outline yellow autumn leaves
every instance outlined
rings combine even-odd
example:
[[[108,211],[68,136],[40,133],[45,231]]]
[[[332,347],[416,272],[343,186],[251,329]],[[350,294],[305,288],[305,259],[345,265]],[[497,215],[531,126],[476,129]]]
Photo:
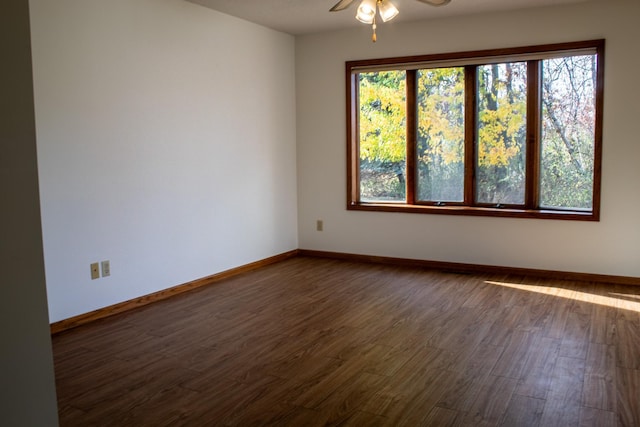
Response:
[[[417,152],[419,161],[429,163],[436,159],[439,163],[450,164],[464,161],[465,114],[464,71],[462,67],[423,70],[419,72],[417,110],[419,148]],[[360,112],[359,120],[360,142],[360,157],[364,160],[382,162],[403,162],[406,156],[406,91],[405,72],[401,70],[360,74],[359,92]],[[497,80],[490,83],[494,93],[479,94],[479,98],[493,96],[493,110],[480,102],[478,106],[477,151],[478,166],[506,166],[520,153],[526,123],[526,98],[514,92],[513,88],[507,93],[504,82]]]
[[[361,74],[361,81],[359,89],[360,113],[359,121],[360,127],[360,157],[367,160],[395,162],[404,161],[406,154],[406,134],[405,101],[406,85],[404,71],[390,71],[386,72]]]

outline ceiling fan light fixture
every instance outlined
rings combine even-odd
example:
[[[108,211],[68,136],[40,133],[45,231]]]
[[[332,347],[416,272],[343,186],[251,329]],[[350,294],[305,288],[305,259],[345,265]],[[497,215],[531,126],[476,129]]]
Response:
[[[375,19],[376,9],[376,0],[363,0],[359,6],[357,10],[356,19],[361,22],[367,24],[373,24]]]
[[[395,5],[388,0],[382,0],[378,2],[378,6],[379,12],[383,22],[387,22],[396,17],[399,12]]]
[[[376,15],[379,14],[383,22],[387,22],[395,18],[399,13],[398,8],[389,0],[358,0],[360,2],[355,16],[358,21],[372,26],[373,33],[372,38],[373,43],[377,40],[376,29]],[[329,10],[332,12],[344,10],[356,1],[354,0],[340,0]],[[451,0],[417,0],[419,2],[433,6],[442,6],[451,2]]]

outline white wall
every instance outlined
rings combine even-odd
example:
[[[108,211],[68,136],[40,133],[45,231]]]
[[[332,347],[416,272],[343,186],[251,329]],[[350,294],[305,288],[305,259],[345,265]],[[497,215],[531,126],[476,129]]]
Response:
[[[0,227],[0,388],[0,425],[13,427],[54,426],[58,424],[51,340],[47,316],[47,305],[38,191],[38,183],[31,61],[28,0],[3,0],[0,4],[0,50],[5,60],[0,68]]]
[[[31,0],[36,120],[45,262],[51,321],[57,321],[186,282],[297,248],[294,38],[181,0]],[[111,260],[111,277],[90,281],[90,262]]]
[[[640,192],[637,187],[640,182],[640,121],[637,116],[640,91],[637,75],[640,64],[638,53],[640,4],[634,0],[612,0],[571,5],[404,24],[387,23],[378,25],[378,43],[371,43],[369,25],[357,30],[307,36],[296,39],[299,231],[300,248],[309,249],[430,260],[640,277],[640,217]],[[351,60],[484,49],[597,39],[606,38],[605,98],[601,222],[590,222],[346,211],[345,61]],[[315,219],[324,219],[324,232],[315,231]]]

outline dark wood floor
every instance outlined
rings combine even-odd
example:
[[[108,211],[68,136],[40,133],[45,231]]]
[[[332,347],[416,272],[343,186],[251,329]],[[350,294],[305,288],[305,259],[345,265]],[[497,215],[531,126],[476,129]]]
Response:
[[[450,425],[491,426],[640,426],[640,287],[483,275],[461,275],[416,269],[301,257],[297,257],[129,312],[61,333],[53,338],[61,426],[167,426],[260,425],[445,426]]]

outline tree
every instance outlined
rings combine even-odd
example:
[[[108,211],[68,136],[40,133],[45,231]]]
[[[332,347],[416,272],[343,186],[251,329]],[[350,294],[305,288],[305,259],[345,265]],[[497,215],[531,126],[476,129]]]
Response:
[[[550,59],[543,61],[542,108],[543,113],[541,163],[541,205],[548,207],[560,206],[581,209],[592,209],[593,170],[595,127],[595,108],[596,64],[595,55],[582,55]]]
[[[419,70],[417,78],[418,90],[417,99],[418,119],[417,151],[418,169],[418,196],[419,200],[438,201],[462,201],[464,196],[464,120],[465,116],[464,71],[462,67]]]
[[[405,196],[406,132],[406,109],[405,105],[406,93],[405,84],[406,80],[404,71],[385,71],[360,74],[359,94],[360,106],[359,126],[360,138],[360,149],[361,199],[366,200],[370,199],[377,200],[383,199],[398,200],[403,200]]]
[[[496,204],[523,204],[524,198],[526,124],[526,63],[512,63],[492,64],[478,67],[478,133],[477,156],[477,186],[476,197],[478,202]]]

